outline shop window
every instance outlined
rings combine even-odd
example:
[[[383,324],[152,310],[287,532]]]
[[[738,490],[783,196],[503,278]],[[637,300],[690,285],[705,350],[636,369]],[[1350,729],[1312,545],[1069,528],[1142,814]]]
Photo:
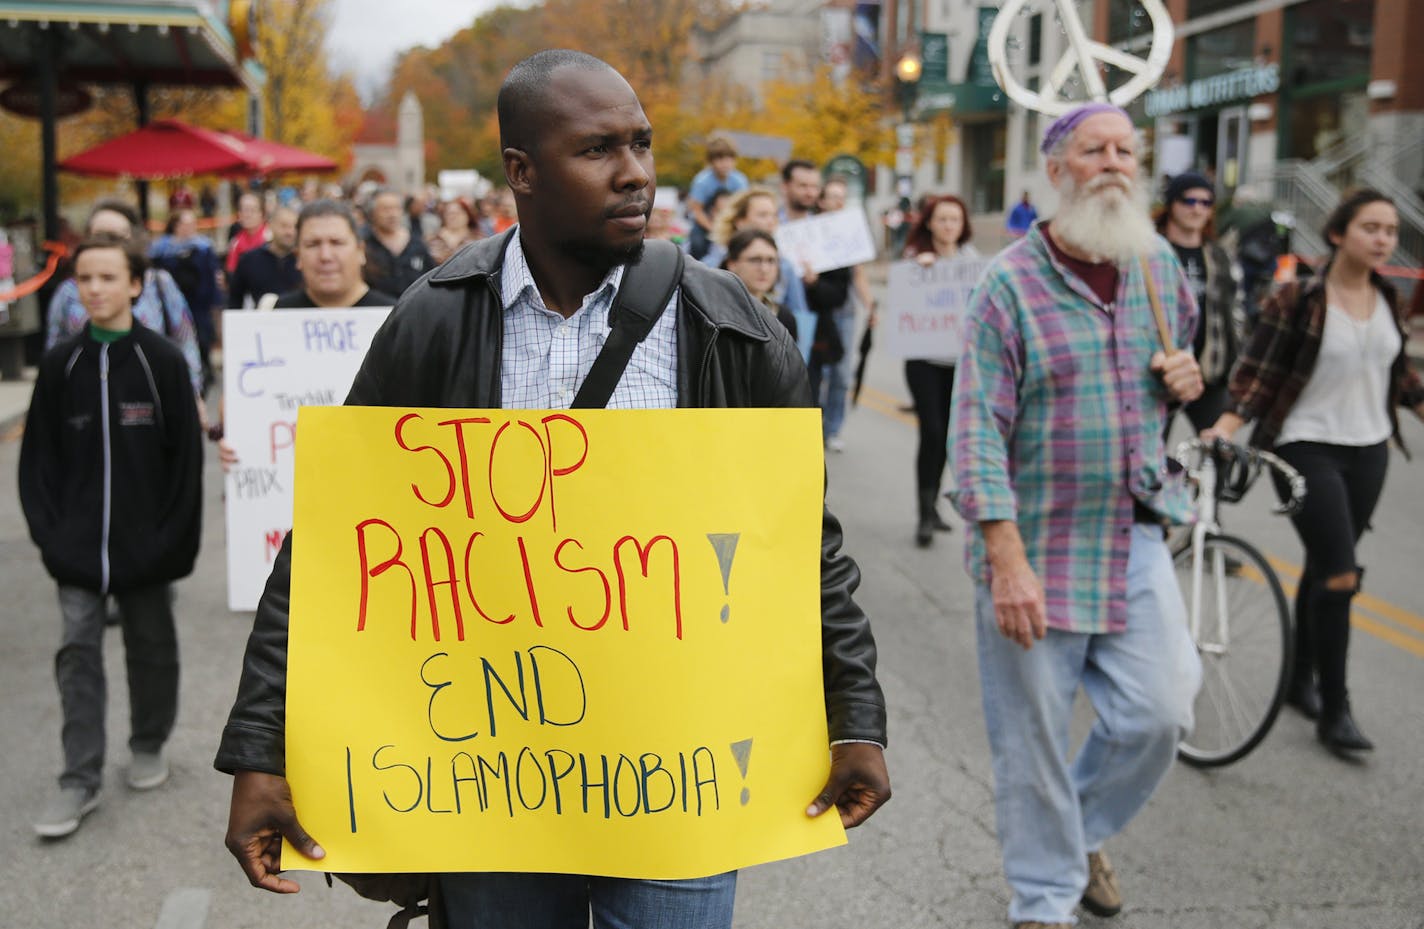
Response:
[[[1227,73],[1251,66],[1254,62],[1255,21],[1250,19],[1225,27],[1189,37],[1187,44],[1187,56],[1189,79],[1195,79]]]
[[[1368,115],[1368,99],[1362,91],[1341,94],[1321,93],[1292,101],[1287,109],[1286,132],[1282,157],[1312,159],[1348,139],[1360,136],[1367,129]]]
[[[780,79],[782,73],[784,53],[780,51],[762,51],[762,81],[774,81]]]
[[[1190,0],[1187,6],[1188,12],[1188,19],[1193,19],[1232,8],[1241,5],[1239,0]]]
[[[1108,39],[1110,44],[1120,43],[1139,36],[1151,35],[1152,29],[1151,19],[1139,0],[1110,0],[1108,11]]]
[[[1022,170],[1032,172],[1037,168],[1039,163],[1040,127],[1039,115],[1036,111],[1025,108],[1021,120],[1021,125],[1023,129],[1022,142]],[[1027,78],[1027,89],[1035,92],[1039,89],[1040,83],[1038,76]]]
[[[1370,72],[1374,9],[1374,0],[1309,0],[1288,9],[1284,33],[1291,37],[1286,50],[1285,85],[1294,88],[1305,88],[1313,85],[1367,76]]]

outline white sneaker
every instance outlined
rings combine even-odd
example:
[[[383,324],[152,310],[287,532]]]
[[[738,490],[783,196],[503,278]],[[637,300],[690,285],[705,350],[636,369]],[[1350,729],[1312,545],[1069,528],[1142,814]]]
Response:
[[[83,817],[97,808],[99,801],[99,791],[78,787],[62,788],[50,801],[33,827],[37,835],[48,838],[58,838],[70,835],[77,830]]]
[[[831,451],[836,453],[840,453],[844,452],[846,446],[844,440],[838,435],[827,437],[826,444],[826,448]]]
[[[169,777],[169,767],[162,749],[155,753],[134,752],[126,780],[130,788],[136,790],[149,790],[162,785]]]

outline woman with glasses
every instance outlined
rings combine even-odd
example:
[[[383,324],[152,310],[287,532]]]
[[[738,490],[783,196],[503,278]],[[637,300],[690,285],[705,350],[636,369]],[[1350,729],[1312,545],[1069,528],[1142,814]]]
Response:
[[[1193,346],[1205,387],[1202,396],[1183,407],[1196,433],[1211,426],[1232,403],[1227,381],[1239,350],[1243,314],[1240,301],[1239,270],[1216,240],[1213,185],[1207,178],[1195,172],[1185,172],[1169,180],[1163,204],[1154,215],[1157,230],[1173,246],[1194,292],[1201,315]]]
[[[794,341],[797,337],[797,323],[792,313],[783,305],[776,303],[771,295],[778,281],[781,260],[774,237],[764,229],[748,227],[734,234],[726,243],[726,254],[721,267],[736,274],[744,283],[753,298],[761,304],[787,329]]]

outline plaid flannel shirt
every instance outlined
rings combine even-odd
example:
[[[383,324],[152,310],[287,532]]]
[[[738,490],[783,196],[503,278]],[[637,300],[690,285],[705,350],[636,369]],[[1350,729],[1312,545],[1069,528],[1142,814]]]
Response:
[[[1120,631],[1126,626],[1126,577],[1135,499],[1169,522],[1189,521],[1192,507],[1184,482],[1167,471],[1163,437],[1169,395],[1148,366],[1160,343],[1141,269],[1136,261],[1121,266],[1116,299],[1105,307],[1084,282],[1056,260],[1039,225],[993,260],[970,300],[955,387],[950,432],[956,490],[950,498],[970,526],[965,555],[967,569],[976,582],[988,585],[990,576],[980,521],[1015,520],[1030,563],[1045,588],[1048,624],[1056,629],[1085,633]],[[1176,346],[1190,351],[1198,315],[1190,286],[1170,246],[1158,237],[1148,260]]]

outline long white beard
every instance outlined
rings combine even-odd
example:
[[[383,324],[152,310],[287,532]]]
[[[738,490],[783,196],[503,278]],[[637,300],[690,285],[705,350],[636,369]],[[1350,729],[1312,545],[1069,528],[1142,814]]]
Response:
[[[1060,192],[1060,208],[1051,221],[1052,234],[1061,243],[1101,260],[1123,262],[1151,253],[1156,232],[1149,215],[1146,188],[1120,175],[1099,175],[1080,187],[1066,172]]]

